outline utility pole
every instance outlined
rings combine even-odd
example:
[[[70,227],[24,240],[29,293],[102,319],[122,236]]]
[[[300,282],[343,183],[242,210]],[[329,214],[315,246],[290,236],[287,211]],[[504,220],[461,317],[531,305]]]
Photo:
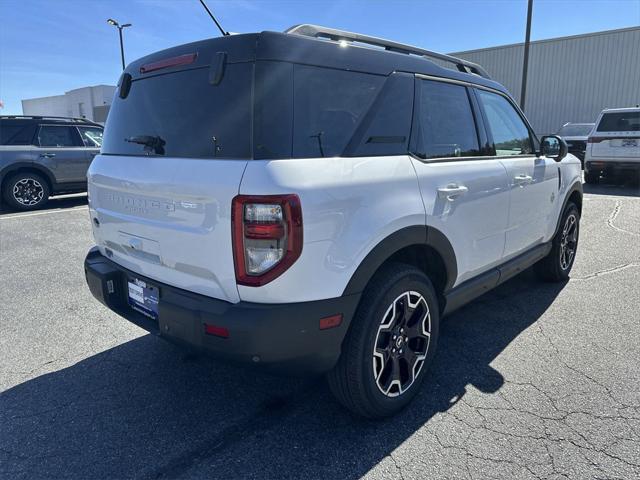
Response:
[[[521,91],[520,96],[520,108],[524,111],[525,107],[527,82],[528,66],[529,54],[530,40],[531,26],[532,20],[533,0],[528,0],[527,22],[526,27],[526,36],[524,46],[524,55],[522,77]]]
[[[121,56],[122,68],[124,70],[126,65],[125,64],[124,52],[123,43],[123,37],[122,30],[125,28],[133,26],[129,23],[127,24],[121,25],[115,20],[111,18],[107,20],[107,24],[117,27],[119,32],[119,36]]]

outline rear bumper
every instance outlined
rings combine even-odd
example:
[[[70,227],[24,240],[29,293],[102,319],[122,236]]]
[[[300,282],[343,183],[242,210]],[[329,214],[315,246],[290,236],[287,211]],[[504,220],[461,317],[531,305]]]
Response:
[[[640,161],[627,161],[619,159],[614,160],[612,159],[588,159],[585,164],[585,171],[590,172],[601,172],[607,175],[619,175],[631,172],[640,172]]]
[[[95,248],[89,251],[84,264],[86,280],[90,290],[96,299],[124,318],[146,330],[173,342],[187,346],[220,359],[262,367],[275,372],[291,374],[318,374],[330,370],[338,360],[341,350],[341,345],[360,298],[359,294],[318,301],[286,304],[263,304],[244,302],[234,304],[173,287],[131,272],[111,261]],[[127,300],[127,280],[131,275],[158,287],[160,291],[158,317],[157,321],[140,314],[129,306]],[[338,327],[320,330],[318,320],[341,313],[344,318]],[[205,334],[205,324],[226,328],[229,333],[228,339]]]

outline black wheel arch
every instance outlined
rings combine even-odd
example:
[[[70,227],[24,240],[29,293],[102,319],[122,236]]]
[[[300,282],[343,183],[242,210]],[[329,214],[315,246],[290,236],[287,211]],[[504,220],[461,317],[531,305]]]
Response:
[[[41,176],[47,181],[50,192],[53,191],[56,184],[55,177],[52,172],[45,167],[33,163],[25,162],[17,162],[8,166],[0,172],[0,185],[4,187],[5,180],[14,174],[23,171],[39,174]]]
[[[555,230],[554,235],[559,231],[563,214],[569,202],[575,203],[581,216],[582,212],[583,198],[583,189],[581,181],[577,181],[568,189],[564,199],[563,204],[558,217]]]
[[[348,295],[362,292],[378,270],[389,261],[396,259],[399,254],[413,248],[423,250],[427,253],[438,257],[436,260],[444,271],[442,280],[439,286],[440,294],[450,290],[457,278],[457,263],[453,247],[445,235],[433,226],[417,225],[403,228],[391,234],[376,245],[367,255],[355,271],[345,289],[342,295]]]

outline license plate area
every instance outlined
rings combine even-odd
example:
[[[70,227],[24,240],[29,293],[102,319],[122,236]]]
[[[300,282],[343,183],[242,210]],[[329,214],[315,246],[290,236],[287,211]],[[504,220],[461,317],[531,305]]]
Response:
[[[158,317],[159,293],[159,288],[135,277],[131,277],[127,279],[127,298],[129,306],[134,310],[157,321]]]

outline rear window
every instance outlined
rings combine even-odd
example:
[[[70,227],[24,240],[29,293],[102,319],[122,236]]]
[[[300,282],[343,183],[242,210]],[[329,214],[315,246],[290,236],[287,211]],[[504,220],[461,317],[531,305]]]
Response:
[[[218,85],[212,85],[209,81],[209,68],[201,68],[157,75],[133,81],[128,96],[123,99],[116,94],[107,120],[101,152],[107,154],[136,155],[159,155],[198,158],[249,158],[251,154],[251,91],[253,68],[251,63],[226,64],[224,76]]]
[[[559,130],[557,134],[561,136],[571,137],[575,136],[577,137],[582,136],[587,137],[589,134],[593,128],[593,124],[587,125],[573,125],[569,124],[564,126]]]
[[[640,111],[632,111],[628,112],[619,112],[605,113],[598,124],[597,131],[600,132],[640,131]]]

